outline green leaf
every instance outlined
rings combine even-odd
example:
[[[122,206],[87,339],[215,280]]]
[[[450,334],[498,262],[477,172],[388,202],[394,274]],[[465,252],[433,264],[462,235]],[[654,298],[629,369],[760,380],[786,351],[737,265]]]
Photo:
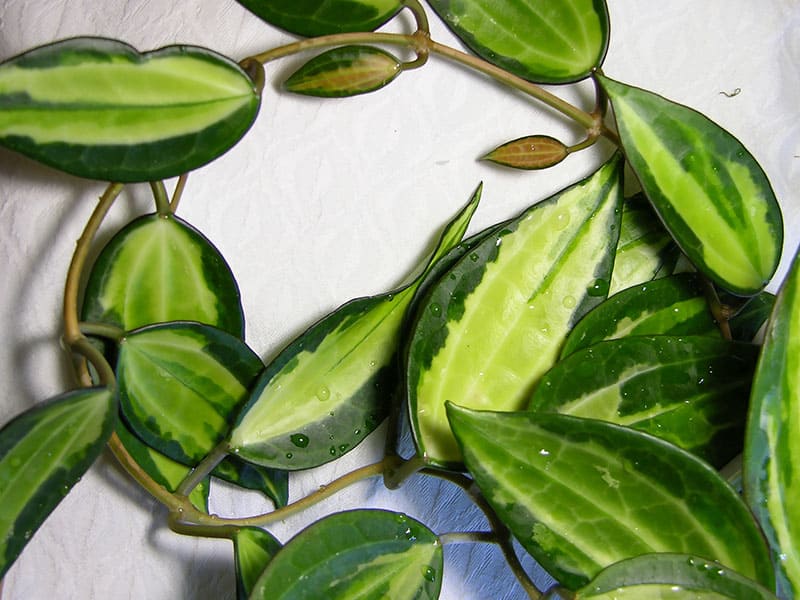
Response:
[[[585,315],[570,332],[561,350],[561,358],[565,357],[576,351],[601,341],[637,335],[704,335],[720,337],[720,331],[708,307],[701,279],[693,273],[684,273],[667,277],[627,289],[612,296]]]
[[[91,271],[85,293],[82,317],[84,321],[107,323],[128,331],[150,324],[173,321],[196,321],[215,326],[239,337],[243,337],[244,321],[239,291],[230,269],[217,249],[200,233],[178,217],[152,214],[134,220],[117,233],[103,249]]]
[[[625,200],[623,210],[619,240],[617,247],[609,295],[613,295],[627,288],[673,273],[680,255],[680,250],[663,226],[643,194],[638,194]]]
[[[741,452],[751,382],[759,349],[756,345],[701,336],[633,336],[597,343],[573,353],[558,363],[542,378],[532,396],[528,409],[533,411],[554,412],[588,418],[600,419],[638,429],[667,440],[721,468]]]
[[[388,294],[351,301],[319,321],[282,351],[267,367],[241,414],[231,435],[230,445],[240,458],[270,467],[293,470],[314,467],[334,459],[351,450],[386,417],[399,385],[398,351],[407,309],[418,287],[440,258],[460,242],[478,205],[481,190],[479,186],[465,208],[447,225],[425,270],[408,286]]]
[[[396,78],[401,73],[401,64],[394,56],[382,50],[367,46],[345,46],[330,50],[311,59],[287,79],[284,86],[288,91],[305,95],[325,97],[344,97],[367,93],[382,88]]]
[[[365,31],[371,31],[378,28],[390,19],[399,11],[403,3],[399,0],[236,0],[243,6],[265,21],[290,32],[309,37],[338,33]]]
[[[122,420],[117,422],[116,432],[122,444],[133,459],[153,480],[171,492],[175,492],[180,484],[191,473],[191,468],[175,461],[147,445],[134,434]],[[206,478],[190,492],[189,498],[193,505],[201,511],[208,513],[208,500],[210,489],[210,479]]]
[[[783,227],[780,209],[766,175],[752,156],[737,139],[700,113],[652,93],[599,76],[599,80],[611,100],[625,153],[646,194],[670,233],[693,264],[720,287],[732,293],[746,296],[758,293],[771,278],[778,264],[782,247]]]
[[[113,393],[105,388],[90,388],[61,395],[22,414],[4,426],[0,432],[0,557],[0,579],[5,574],[38,528],[88,469],[99,455],[114,429],[117,411]]]
[[[390,598],[394,600],[432,600],[438,598],[442,579],[442,547],[437,537],[421,523],[405,515],[382,510],[363,510],[337,513],[318,521],[299,533],[270,561],[256,584],[251,599],[283,600],[314,597],[329,600],[365,600]]]
[[[671,552],[704,556],[770,587],[774,577],[766,545],[744,502],[730,486],[703,461],[669,443],[639,431],[605,422],[557,414],[480,412],[448,404],[448,414],[468,468],[484,496],[525,549],[563,585],[572,590],[584,586],[604,568],[624,559],[652,552]]]
[[[258,491],[264,494],[273,501],[276,508],[285,506],[288,502],[288,472],[266,468],[242,461],[234,455],[229,455],[211,472],[214,476],[243,488]]]
[[[624,598],[648,599],[665,598],[676,600],[777,600],[771,592],[757,583],[717,563],[695,556],[683,554],[660,553],[644,555],[621,561],[603,570],[588,584],[575,593],[574,600],[608,600]]]
[[[554,364],[566,333],[578,318],[603,299],[607,293],[621,203],[620,160],[614,158],[591,177],[530,208],[495,234],[483,239],[434,284],[419,305],[411,332],[407,358],[408,404],[417,451],[432,465],[453,468],[460,467],[460,454],[445,417],[445,401],[451,400],[476,408],[522,410],[538,378]]]
[[[178,175],[200,167],[224,153],[242,137],[254,121],[260,105],[260,89],[234,61],[208,50],[181,44],[142,54],[123,42],[101,38],[73,38],[31,50],[0,64],[0,144],[65,172],[88,178],[122,182],[158,180]]]
[[[249,389],[263,368],[263,363],[241,340],[215,328],[197,323],[184,322],[149,326],[130,333],[121,341],[117,369],[120,404],[127,421],[141,439],[164,454],[192,467],[224,440],[237,411],[245,400]]]
[[[609,20],[607,8],[603,0],[572,0],[568,2],[544,2],[533,0],[428,0],[431,6],[459,38],[480,57],[522,78],[541,83],[564,83],[576,81],[585,77],[603,61],[607,49],[609,33]]]
[[[282,547],[279,541],[266,531],[255,527],[246,527],[238,530],[233,537],[238,600],[248,600],[256,582],[266,566],[275,555]]]
[[[800,463],[800,251],[795,256],[788,275],[777,295],[774,309],[768,325],[763,348],[754,380],[745,443],[743,478],[745,497],[759,522],[770,545],[777,570],[779,595],[788,598],[800,595],[800,482],[796,469]]]
[[[729,322],[733,339],[745,341],[753,341],[756,336],[763,326],[767,321],[775,303],[775,295],[765,291],[749,299],[746,304]]]
[[[483,159],[509,167],[527,170],[533,170],[551,167],[561,162],[569,153],[568,148],[560,141],[549,136],[539,135],[519,138],[506,143],[496,148],[486,155]]]

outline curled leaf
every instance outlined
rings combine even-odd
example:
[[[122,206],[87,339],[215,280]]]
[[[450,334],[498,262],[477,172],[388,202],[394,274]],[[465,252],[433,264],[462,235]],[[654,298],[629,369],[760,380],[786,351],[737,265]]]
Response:
[[[401,72],[401,63],[389,53],[379,49],[367,46],[345,46],[330,50],[313,58],[299,69],[286,80],[284,87],[289,91],[300,94],[324,97],[344,97],[367,93],[379,89],[392,81]]]
[[[560,163],[569,153],[567,147],[557,139],[543,135],[536,135],[519,138],[501,145],[482,158],[502,165],[514,168],[528,170],[544,169]]]

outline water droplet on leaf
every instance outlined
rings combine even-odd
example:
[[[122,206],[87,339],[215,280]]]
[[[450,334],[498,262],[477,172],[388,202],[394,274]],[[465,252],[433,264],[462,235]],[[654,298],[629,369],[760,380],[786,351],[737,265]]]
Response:
[[[290,436],[291,442],[296,446],[300,448],[304,448],[308,446],[309,442],[308,436],[298,433],[299,434],[294,434]]]

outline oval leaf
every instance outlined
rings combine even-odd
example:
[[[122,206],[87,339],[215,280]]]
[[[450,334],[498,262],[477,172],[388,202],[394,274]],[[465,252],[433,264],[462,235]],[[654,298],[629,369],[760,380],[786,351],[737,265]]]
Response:
[[[194,465],[201,460],[225,438],[236,412],[245,400],[249,389],[263,368],[262,362],[242,341],[218,329],[195,323],[171,323],[146,327],[133,332],[121,340],[117,368],[120,403],[124,415],[139,437],[164,454],[185,464]]]
[[[598,77],[612,103],[624,151],[646,194],[670,233],[693,264],[723,289],[739,295],[754,295],[764,287],[777,268],[782,246],[783,229],[781,212],[773,191],[761,167],[737,139],[700,113],[652,93],[605,78]]]
[[[790,271],[777,296],[774,309],[768,325],[762,352],[754,379],[750,412],[746,434],[743,476],[745,495],[769,542],[777,568],[779,595],[786,598],[800,596],[800,482],[796,471],[800,462],[800,251],[795,257]]]
[[[255,584],[267,565],[282,547],[279,541],[266,531],[255,527],[246,527],[238,530],[233,536],[235,565],[237,584],[237,600],[246,600],[250,597]]]
[[[682,554],[661,553],[644,555],[622,561],[603,570],[587,585],[574,593],[574,600],[609,600],[623,598],[669,598],[673,600],[776,600],[775,595],[759,584],[719,564],[699,557]]]
[[[175,492],[183,481],[191,473],[191,468],[175,461],[147,445],[134,434],[123,421],[119,421],[116,428],[116,432],[124,448],[139,466],[155,481],[171,492]],[[205,478],[190,492],[189,499],[197,509],[207,513],[210,488],[210,478]]]
[[[671,276],[630,288],[612,296],[585,315],[570,332],[562,348],[561,357],[565,357],[580,349],[586,348],[600,341],[638,335],[704,335],[720,337],[720,331],[708,307],[702,282],[696,274],[686,273]]]
[[[399,11],[403,4],[401,0],[305,0],[301,2],[294,0],[236,0],[243,6],[265,21],[290,32],[309,37],[338,33],[365,31],[371,31],[381,26]]]
[[[251,126],[259,109],[260,97],[253,81],[236,63],[209,50],[190,46],[173,46],[143,54],[124,43],[102,38],[75,38],[34,49],[0,64],[0,144],[63,171],[87,178],[124,182],[158,180],[182,174],[207,163],[225,152],[238,141]]]
[[[480,412],[448,404],[448,414],[468,468],[484,496],[518,540],[549,573],[571,590],[585,585],[604,568],[624,559],[652,552],[675,552],[707,557],[770,587],[774,576],[765,543],[743,500],[704,462],[669,443],[639,431],[601,421],[556,414]]]
[[[663,226],[643,195],[637,195],[626,199],[624,204],[619,239],[616,252],[609,295],[613,295],[627,288],[673,273],[680,256],[680,250]]]
[[[573,0],[569,2],[542,2],[535,0],[496,0],[489,2],[482,0],[429,0],[429,3],[455,34],[473,51],[486,60],[518,76],[532,81],[546,83],[566,83],[584,78],[603,61],[608,46],[609,26],[608,12],[604,1],[590,0]]]
[[[721,468],[741,452],[751,382],[759,348],[753,345],[700,336],[634,336],[598,343],[573,353],[555,365],[540,381],[527,408],[532,411],[553,412],[603,420],[638,429],[667,440]]]
[[[117,415],[116,403],[112,392],[105,388],[91,388],[61,395],[26,412],[11,421],[0,430],[0,559],[0,579],[5,574],[35,532],[99,455],[113,431]]]
[[[230,269],[217,249],[200,233],[178,217],[153,214],[138,218],[119,231],[103,249],[91,271],[84,296],[83,321],[107,323],[128,331],[150,324],[173,321],[197,321],[220,328],[237,337],[243,337],[244,321],[239,291]]]
[[[305,95],[325,97],[344,97],[367,93],[382,88],[393,80],[401,72],[401,63],[389,53],[379,49],[366,46],[346,46],[333,49],[313,58],[287,79],[284,86],[288,91]]]
[[[349,302],[318,322],[281,352],[268,366],[258,382],[231,435],[230,445],[240,458],[266,466],[292,470],[314,467],[334,459],[352,449],[386,417],[398,387],[398,351],[407,309],[418,287],[440,258],[460,242],[478,205],[481,191],[479,187],[463,210],[446,226],[427,268],[408,286],[396,292]]]
[[[481,241],[432,287],[419,307],[411,333],[407,361],[408,401],[417,452],[432,465],[459,468],[461,456],[446,419],[445,402],[452,399],[471,407],[513,411],[524,407],[536,381],[554,364],[566,332],[583,313],[603,299],[607,293],[621,201],[620,160],[613,160],[588,179],[528,209],[498,233]]]
[[[256,584],[251,599],[283,600],[298,597],[300,585],[305,590],[313,590],[314,597],[338,600],[362,599],[425,600],[438,598],[442,579],[442,547],[437,537],[421,523],[405,515],[381,510],[356,510],[335,514],[318,521],[299,533],[271,560]]]
[[[551,167],[561,162],[569,153],[568,148],[560,141],[549,136],[539,135],[524,137],[508,142],[496,148],[482,158],[509,167],[527,170],[533,170]]]

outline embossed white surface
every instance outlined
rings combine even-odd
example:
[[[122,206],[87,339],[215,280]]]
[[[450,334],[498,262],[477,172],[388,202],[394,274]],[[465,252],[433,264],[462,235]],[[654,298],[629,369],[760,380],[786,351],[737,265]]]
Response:
[[[406,73],[382,92],[353,99],[324,101],[279,95],[275,83],[303,61],[296,57],[270,66],[260,118],[244,140],[224,157],[191,175],[180,213],[216,243],[238,277],[246,310],[248,343],[266,360],[317,318],[348,299],[384,291],[398,284],[429,249],[439,227],[464,203],[480,180],[485,184],[483,200],[473,222],[473,231],[516,214],[519,210],[589,173],[598,160],[592,151],[573,156],[552,170],[530,173],[506,171],[474,160],[497,144],[526,134],[547,133],[571,143],[580,134],[528,99],[435,57],[421,70]],[[604,69],[609,76],[652,90],[701,110],[740,138],[766,169],[786,217],[786,248],[774,289],[798,243],[800,162],[800,5],[794,0],[674,0],[669,3],[611,0],[612,41]],[[165,512],[136,487],[109,457],[103,457],[73,490],[34,537],[5,580],[5,600],[98,599],[225,599],[235,597],[230,543],[181,537],[165,529]],[[65,356],[59,348],[62,282],[74,243],[104,186],[57,173],[0,149],[0,332],[0,422],[72,386]],[[179,42],[207,46],[237,59],[293,39],[260,22],[232,0],[106,0],[16,0],[0,3],[0,60],[49,41],[76,35],[101,35],[122,39],[143,50]],[[477,510],[451,487],[417,477],[396,493],[387,491],[377,481],[360,484],[272,530],[282,540],[324,513],[363,505],[389,507],[422,519],[438,532],[484,527]],[[495,547],[447,546],[443,599],[518,599],[524,597]],[[292,499],[378,455],[381,440],[374,435],[346,459],[291,479]],[[211,500],[219,514],[247,514],[267,508],[256,494],[240,496],[221,486]],[[148,187],[134,186],[116,204],[110,221],[118,226],[151,207]],[[433,15],[434,37],[456,44]],[[586,105],[591,97],[585,86],[567,95]]]

